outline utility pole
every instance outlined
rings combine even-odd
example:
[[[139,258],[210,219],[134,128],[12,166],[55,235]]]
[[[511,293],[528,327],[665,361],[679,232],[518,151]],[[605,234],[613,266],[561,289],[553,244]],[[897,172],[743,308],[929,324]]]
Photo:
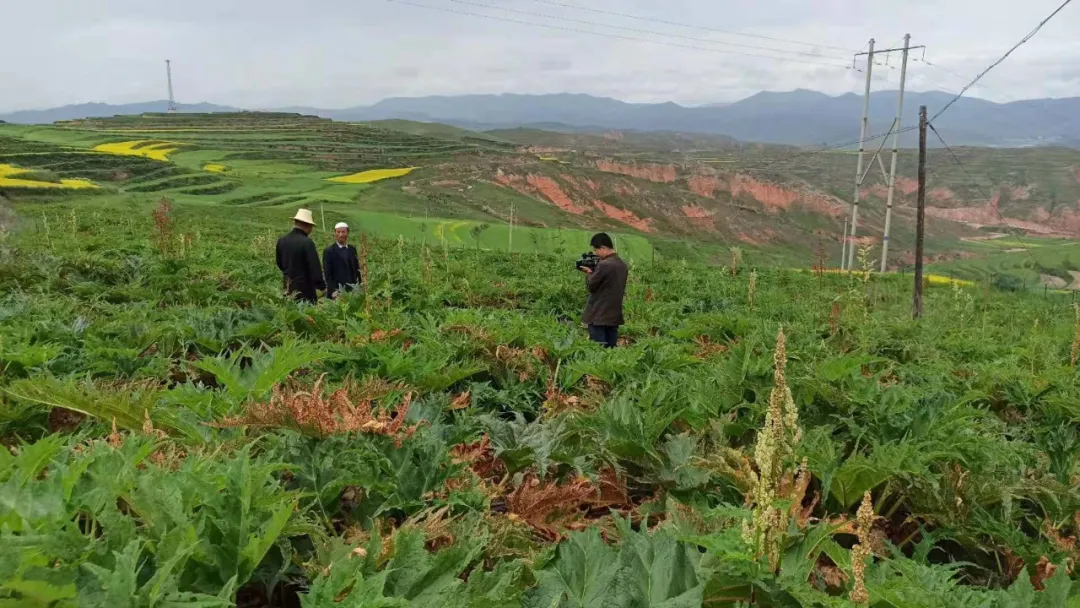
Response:
[[[919,136],[918,178],[915,259],[913,308],[913,318],[918,319],[922,314],[923,268],[925,208],[926,174],[926,163],[927,111],[926,106],[920,106]]]
[[[876,160],[889,187],[886,216],[886,222],[881,269],[885,270],[891,219],[891,212],[898,147],[898,139],[901,128],[903,101],[908,54],[910,50],[926,47],[920,45],[915,47],[910,46],[910,34],[904,36],[904,44],[903,48],[875,49],[873,38],[870,42],[869,50],[856,56],[867,55],[866,80],[859,144],[859,153],[857,162],[855,195],[853,200],[850,237],[847,254],[847,270],[853,270],[857,239],[858,213],[861,186]],[[885,139],[870,160],[864,173],[864,156],[867,133],[871,75],[875,54],[889,53],[893,51],[903,51],[903,57],[897,115],[890,133],[894,134],[892,166],[891,174],[886,174],[884,165],[880,153],[885,144]]]
[[[898,143],[901,127],[906,75],[910,43],[910,34],[905,34],[901,68],[898,100],[896,117],[892,127],[893,133],[893,146],[890,172],[889,176],[885,223],[880,270],[883,274],[887,269],[887,262],[891,224],[891,217],[895,185],[898,151]]]
[[[848,239],[848,218],[845,218],[844,225],[843,240],[842,244],[841,267],[842,271],[846,266],[847,255]]]
[[[847,244],[847,255],[841,267],[849,269],[853,268],[854,257],[854,243],[857,231],[860,194],[863,175],[863,161],[865,149],[865,141],[868,124],[868,115],[875,40],[871,38],[869,42],[869,51],[867,55],[867,61],[863,107],[861,120],[857,166],[851,218],[851,242]]]
[[[171,61],[168,59],[165,60],[167,71],[168,93],[168,102],[167,113],[175,113],[177,110],[174,99],[173,88],[171,76]]]
[[[512,253],[513,232],[514,222],[514,201],[511,201],[510,206],[509,233],[509,238],[508,249],[509,253]]]

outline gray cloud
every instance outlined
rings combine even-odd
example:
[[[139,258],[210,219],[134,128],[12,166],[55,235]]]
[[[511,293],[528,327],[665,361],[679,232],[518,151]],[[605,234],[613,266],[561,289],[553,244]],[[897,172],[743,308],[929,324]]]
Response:
[[[455,3],[450,0],[407,0],[456,12],[440,12],[382,0],[312,0],[189,0],[181,4],[142,0],[41,0],[5,5],[0,56],[19,59],[0,62],[0,111],[92,101],[119,103],[160,98],[165,94],[163,59],[172,58],[178,100],[189,102],[204,100],[258,108],[289,105],[344,107],[371,103],[388,96],[509,92],[530,93],[582,92],[640,102],[674,101],[689,104],[736,100],[761,90],[815,89],[832,94],[861,91],[863,74],[844,68],[873,35],[879,46],[898,43],[905,32],[912,32],[914,44],[927,44],[926,58],[940,68],[913,61],[908,84],[912,89],[957,91],[1054,8],[1054,0],[1018,3],[1007,0],[911,0],[902,6],[887,0],[712,0],[559,0],[565,3],[744,33],[813,43],[798,45],[571,10],[528,0],[469,0],[562,18],[549,19]],[[999,101],[1035,97],[1080,95],[1080,43],[1072,33],[1080,30],[1080,7],[1069,7],[971,93]],[[896,88],[898,70],[875,68],[874,89]],[[669,37],[572,22],[568,18],[679,36]],[[462,12],[547,24],[548,28],[483,18]],[[788,60],[831,63],[827,66],[740,55],[736,53],[765,54]],[[594,31],[610,37],[552,28]]]

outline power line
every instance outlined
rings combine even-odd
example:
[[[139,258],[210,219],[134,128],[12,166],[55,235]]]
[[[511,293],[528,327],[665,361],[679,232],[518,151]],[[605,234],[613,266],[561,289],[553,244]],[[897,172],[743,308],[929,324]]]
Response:
[[[763,164],[751,165],[739,165],[738,169],[743,170],[763,172],[776,166],[796,159],[810,156],[887,137],[895,133],[900,134],[919,129],[918,126],[909,126],[896,130],[890,129],[888,131],[868,136],[862,139],[856,139],[828,145],[818,148],[801,150],[789,155]],[[657,160],[652,162],[663,162]]]
[[[816,43],[804,42],[774,37],[739,32],[710,27],[641,16],[618,12],[574,5],[550,0],[532,0],[535,2],[560,7],[635,20],[655,23],[732,35],[814,47],[825,48],[853,53],[853,49]]]
[[[545,28],[549,29],[590,35],[635,42],[642,42],[671,47],[706,51],[750,57],[772,59],[772,60],[822,66],[847,70],[861,71],[849,66],[801,59],[780,57],[690,45],[634,37],[541,23],[466,11],[443,7],[439,7],[402,0],[387,0],[388,2],[442,12],[483,18],[498,21]]]
[[[929,61],[924,58],[920,59],[916,57],[913,61],[919,62],[931,67],[941,70],[966,82],[968,81],[968,77],[945,67]],[[990,88],[983,85],[984,88]]]
[[[1062,4],[1043,20],[1030,32],[1011,48],[1000,58],[989,66],[978,75],[969,83],[951,100],[927,122],[931,123],[939,117],[946,111],[986,74],[999,65],[1021,46],[1036,35],[1041,29],[1046,24],[1065,8],[1073,0],[1065,0]]]
[[[1055,116],[1065,123],[1069,123],[1080,120],[1077,116],[1067,115],[1050,107],[1044,105],[1039,111]],[[1018,98],[997,88],[991,87],[984,84],[980,86],[984,89],[995,93],[1005,100],[1005,103],[1020,103],[1028,100]],[[925,58],[914,60],[949,74],[964,81],[968,81],[968,77],[954,71],[938,64],[929,62]],[[929,81],[939,87],[946,92],[950,92],[946,86],[940,84],[935,81]],[[1035,125],[1029,118],[1028,120],[1023,121],[1030,126]]]
[[[454,3],[501,11],[528,16],[620,30],[634,33],[668,37],[692,41],[764,51],[797,55],[842,61],[846,61],[846,57],[838,57],[806,52],[721,41],[705,38],[666,33],[645,29],[627,27],[605,23],[534,12],[498,6],[467,0],[447,0]]]
[[[796,159],[815,155],[846,147],[864,143],[882,138],[886,138],[890,135],[894,134],[900,134],[912,131],[918,129],[918,126],[910,126],[895,130],[891,129],[888,131],[868,136],[864,138],[841,142],[813,149],[800,151],[782,158],[777,159],[762,165],[752,166],[754,165],[742,166],[740,168],[745,170],[764,171],[768,170],[778,165],[789,162]]]
[[[928,122],[927,125],[951,156],[957,165],[961,168],[972,184],[987,200],[989,205],[1004,225],[1009,226],[1007,219],[1003,216],[993,200],[993,196],[989,193],[978,183],[952,148],[948,145],[932,123]],[[1019,233],[1016,236],[1022,248],[1028,255],[1036,266],[1039,264]]]

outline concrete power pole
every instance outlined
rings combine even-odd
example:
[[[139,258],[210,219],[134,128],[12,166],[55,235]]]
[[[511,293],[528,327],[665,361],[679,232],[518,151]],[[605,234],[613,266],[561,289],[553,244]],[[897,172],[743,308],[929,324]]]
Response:
[[[513,233],[514,223],[514,203],[512,200],[510,205],[509,228],[508,251],[512,254]]]
[[[896,118],[893,124],[893,145],[890,172],[888,182],[888,189],[880,271],[884,273],[887,269],[887,261],[890,235],[892,210],[895,186],[898,151],[898,143],[902,122],[903,103],[905,90],[906,71],[910,44],[910,34],[905,34],[904,41]]]
[[[844,224],[844,228],[842,246],[841,265],[841,269],[844,269],[846,267],[847,259],[848,235],[849,219],[845,217]]]
[[[915,259],[913,309],[913,316],[916,320],[921,317],[922,311],[923,270],[925,207],[926,166],[927,111],[926,106],[920,106],[919,140],[918,176]]]
[[[856,233],[857,231],[861,184],[863,176],[863,161],[865,149],[865,141],[868,124],[868,116],[875,41],[872,37],[869,42],[869,48],[866,71],[864,97],[860,131],[858,156],[851,219],[850,242],[845,237],[847,253],[846,259],[842,260],[842,267],[850,270],[853,266]]]
[[[167,113],[176,113],[177,109],[175,104],[171,74],[171,61],[167,59],[165,60],[167,71],[168,93],[168,102]]]
[[[891,214],[898,150],[898,140],[901,128],[903,100],[909,51],[925,47],[921,46],[910,47],[910,34],[904,36],[904,44],[903,48],[874,49],[874,39],[871,39],[868,52],[858,53],[855,57],[867,55],[866,79],[855,184],[855,191],[852,208],[851,229],[847,252],[847,270],[853,270],[857,239],[858,215],[861,185],[876,160],[881,169],[883,177],[888,185],[888,191],[881,271],[886,270],[889,237],[891,226]],[[864,157],[869,105],[871,76],[874,55],[903,50],[903,56],[897,112],[892,129],[885,135],[893,134],[893,151],[891,172],[887,175],[880,153],[885,144],[885,139],[869,162],[869,165],[864,173]]]

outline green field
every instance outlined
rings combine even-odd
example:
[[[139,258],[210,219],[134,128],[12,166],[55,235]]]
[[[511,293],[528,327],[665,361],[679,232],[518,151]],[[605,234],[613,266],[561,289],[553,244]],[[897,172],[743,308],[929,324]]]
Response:
[[[51,198],[18,192],[0,213],[0,605],[63,608],[81,606],[510,607],[768,606],[1069,607],[1080,597],[1069,568],[1079,558],[1080,450],[1075,310],[1065,301],[994,288],[929,285],[923,320],[912,321],[910,284],[900,276],[828,274],[771,270],[749,249],[738,271],[668,258],[632,260],[621,348],[608,351],[588,342],[579,318],[586,294],[580,276],[556,243],[510,254],[472,243],[465,226],[326,205],[327,221],[344,216],[369,231],[364,291],[311,307],[282,299],[273,241],[288,228],[284,206],[225,205],[178,197],[168,209],[156,197],[117,192]],[[126,171],[161,170],[137,159]]]
[[[1074,289],[1075,278],[1072,273],[1080,270],[1080,243],[1070,240],[1029,237],[1008,237],[970,243],[973,257],[929,265],[930,271],[967,280],[980,281],[1000,281],[1002,277],[1011,277],[1009,284],[1016,287],[1042,290],[1044,286]]]
[[[285,222],[298,207],[310,207],[329,224],[342,220],[373,236],[464,247],[529,253],[541,251],[575,255],[587,249],[590,235],[597,230],[611,231],[624,254],[631,259],[653,258],[652,246],[643,235],[623,232],[599,223],[593,231],[569,225],[558,209],[515,192],[482,183],[474,186],[482,208],[455,201],[453,195],[407,192],[412,179],[439,175],[427,166],[463,155],[506,152],[510,145],[493,139],[468,136],[466,131],[426,128],[414,134],[378,126],[349,125],[290,115],[233,116],[225,117],[154,116],[80,121],[49,127],[0,125],[0,162],[51,174],[88,178],[103,186],[94,196],[125,201],[124,205],[165,196],[179,204],[224,206],[242,214],[271,209]],[[176,149],[165,162],[134,156],[119,156],[93,151],[99,145],[135,141],[152,143],[129,146],[135,151],[163,142]],[[367,184],[330,183],[329,178],[364,170],[419,165],[409,176]],[[40,191],[5,189],[12,198],[40,198]],[[518,219],[511,239],[510,208]],[[321,229],[316,236],[328,241],[328,229]],[[206,165],[219,165],[220,171],[205,171]]]
[[[69,195],[148,202],[164,196],[181,205],[224,205],[241,214],[267,208],[287,218],[299,207],[365,224],[373,235],[417,241],[446,238],[447,245],[509,250],[509,219],[515,220],[514,252],[542,250],[577,256],[592,232],[614,233],[634,259],[665,257],[722,265],[730,263],[732,246],[754,252],[761,266],[838,266],[851,179],[851,154],[735,142],[719,136],[691,136],[669,133],[636,133],[615,137],[515,129],[480,133],[443,125],[393,120],[354,125],[292,114],[240,113],[236,114],[156,114],[70,121],[44,126],[0,125],[0,163],[35,172],[39,180],[90,179],[100,188]],[[1080,198],[1080,181],[1072,168],[1080,165],[1080,154],[1065,148],[1003,149],[959,148],[963,169],[944,150],[931,150],[929,178],[930,204],[963,210],[984,223],[989,197],[996,196],[1000,213],[1009,217],[1069,229],[1071,202]],[[1048,255],[1030,267],[1013,263],[1008,243],[1017,239],[974,240],[1009,228],[987,225],[931,219],[927,226],[926,255],[970,280],[1005,273],[1028,285],[1039,285],[1046,277],[1071,278],[1068,255]],[[906,151],[900,157],[901,184],[893,217],[890,268],[905,271],[914,263],[913,155]],[[858,233],[873,240],[867,259],[878,259],[884,220],[883,186],[877,173],[870,173]],[[366,184],[336,183],[329,179],[364,171],[416,167],[407,175]],[[7,198],[51,200],[54,194],[3,188]],[[169,149],[165,162],[130,154]],[[127,156],[94,152],[101,145],[126,150]]]

